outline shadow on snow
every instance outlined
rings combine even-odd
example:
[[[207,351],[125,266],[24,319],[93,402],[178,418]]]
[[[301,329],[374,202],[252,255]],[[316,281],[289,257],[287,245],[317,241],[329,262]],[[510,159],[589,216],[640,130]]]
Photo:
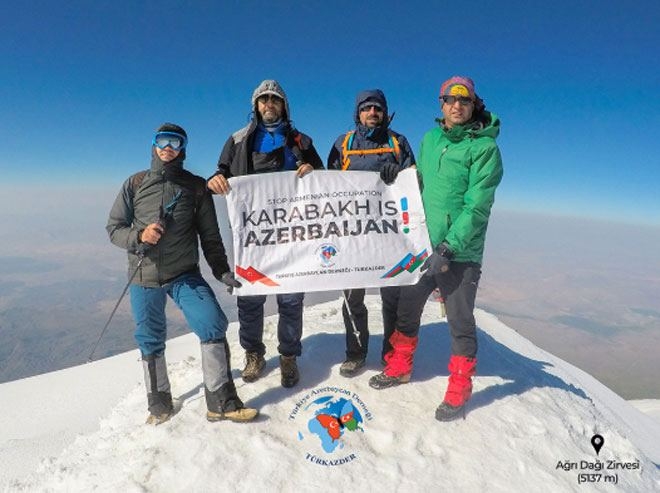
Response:
[[[532,359],[515,352],[477,327],[479,348],[477,377],[498,377],[506,381],[475,392],[470,402],[471,409],[487,406],[495,401],[514,395],[520,395],[533,388],[555,388],[572,393],[581,398],[589,399],[583,390],[546,371],[553,364]],[[277,383],[249,401],[249,405],[259,408],[269,404],[274,404],[303,392],[322,386],[349,388],[354,379],[366,380],[383,369],[380,356],[383,339],[382,334],[370,336],[369,352],[365,371],[350,379],[341,377],[335,369],[345,358],[345,333],[316,333],[303,339],[303,354],[298,360],[301,377],[299,384],[291,389],[285,389]],[[447,365],[449,359],[451,342],[447,322],[423,325],[420,329],[420,338],[415,357],[414,369],[411,384],[436,378],[448,376]],[[279,372],[279,355],[267,356],[267,365],[263,378],[272,372]],[[238,389],[246,385],[240,377],[240,370],[237,366],[232,372]],[[446,386],[446,379],[437,390],[437,402],[441,401]],[[181,397],[195,395],[198,389],[194,389]],[[234,357],[234,363],[240,358]]]

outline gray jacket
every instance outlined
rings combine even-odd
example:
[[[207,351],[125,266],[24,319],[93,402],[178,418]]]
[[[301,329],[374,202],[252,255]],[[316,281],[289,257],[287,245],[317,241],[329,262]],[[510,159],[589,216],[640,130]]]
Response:
[[[134,188],[136,180],[132,177],[125,181],[112,207],[106,228],[112,243],[128,251],[129,275],[136,269],[139,259],[137,253],[139,233],[148,225],[161,219],[163,208],[179,194],[171,216],[165,221],[165,232],[157,244],[149,248],[133,282],[143,287],[158,287],[187,272],[199,271],[199,237],[204,255],[216,278],[220,279],[222,274],[230,270],[218,226],[215,208],[211,194],[206,188],[206,180],[183,169],[184,153],[166,165],[153,153],[151,169],[145,174],[138,186]]]

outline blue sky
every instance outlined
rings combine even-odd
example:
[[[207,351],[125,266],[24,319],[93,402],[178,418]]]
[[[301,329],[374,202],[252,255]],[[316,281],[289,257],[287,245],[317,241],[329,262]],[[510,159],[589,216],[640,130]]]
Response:
[[[3,189],[29,186],[118,188],[130,173],[148,167],[152,131],[165,120],[184,125],[190,137],[187,167],[200,175],[211,175],[226,136],[246,123],[252,90],[264,78],[277,78],[288,93],[295,126],[312,136],[323,159],[335,138],[351,127],[354,96],[361,88],[383,88],[396,115],[392,127],[407,136],[416,152],[424,132],[436,124],[438,89],[443,80],[457,73],[471,76],[488,108],[500,116],[503,128],[498,141],[504,157],[505,177],[497,196],[496,207],[660,225],[660,141],[656,134],[660,124],[660,27],[660,5],[657,1],[455,2],[191,2],[162,0],[142,2],[33,1],[27,6],[4,6],[0,45],[0,129],[6,140],[0,162]]]

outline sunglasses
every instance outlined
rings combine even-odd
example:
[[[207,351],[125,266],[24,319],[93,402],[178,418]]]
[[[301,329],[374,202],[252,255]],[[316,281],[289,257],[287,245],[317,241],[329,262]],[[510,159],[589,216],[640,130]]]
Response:
[[[369,105],[365,105],[360,108],[360,112],[367,112],[373,109],[377,112],[383,112],[383,110],[380,106],[373,104]]]
[[[265,104],[269,102],[269,101],[275,103],[281,103],[283,102],[282,98],[279,97],[275,95],[262,95],[257,98],[257,101],[263,104]]]
[[[187,139],[182,135],[176,133],[168,132],[160,132],[155,134],[152,144],[160,149],[164,149],[169,146],[175,151],[179,151],[185,148],[187,143]]]
[[[444,104],[453,105],[458,101],[461,106],[467,106],[474,102],[470,97],[461,96],[445,95],[440,98]]]

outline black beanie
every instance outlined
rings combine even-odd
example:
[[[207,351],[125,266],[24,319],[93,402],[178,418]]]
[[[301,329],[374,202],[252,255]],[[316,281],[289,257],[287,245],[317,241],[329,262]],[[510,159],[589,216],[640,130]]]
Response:
[[[182,135],[187,139],[187,134],[185,130],[181,127],[173,123],[164,123],[155,131],[158,132],[169,132],[176,133]]]

